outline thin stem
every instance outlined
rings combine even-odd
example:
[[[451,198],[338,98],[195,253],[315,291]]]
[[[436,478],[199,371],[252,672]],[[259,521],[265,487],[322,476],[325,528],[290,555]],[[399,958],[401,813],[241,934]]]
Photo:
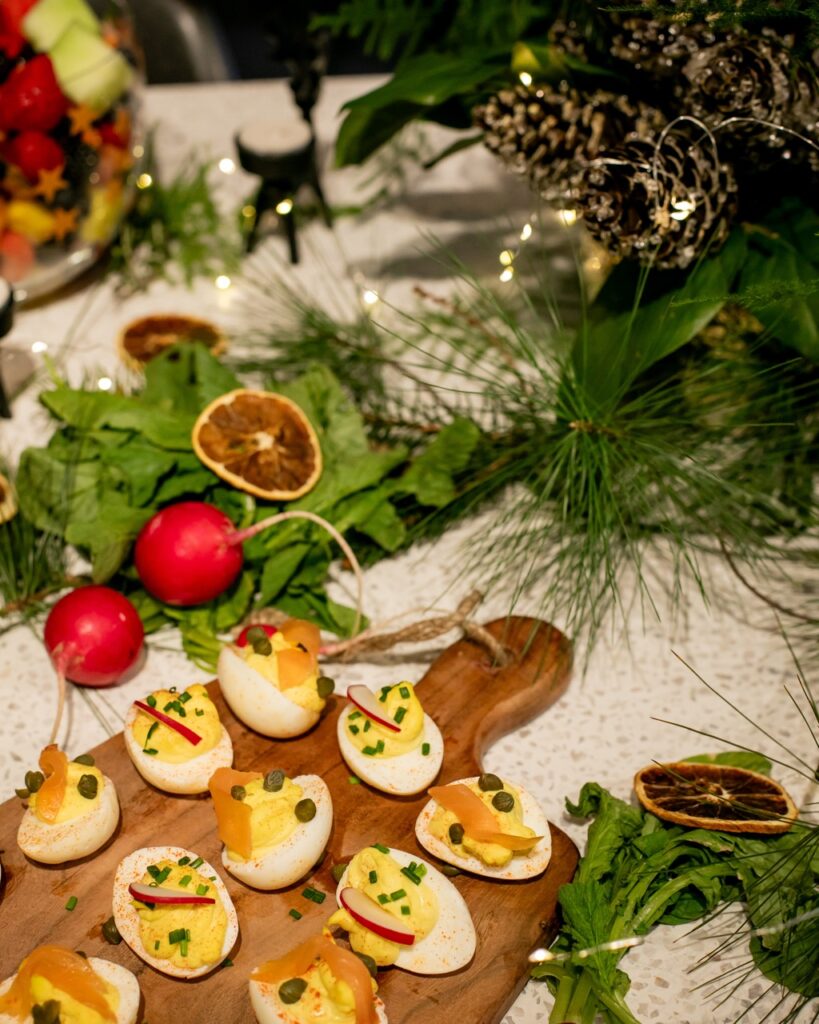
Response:
[[[341,533],[329,522],[317,514],[303,510],[292,510],[270,516],[249,527],[235,532],[228,537],[228,543],[234,545],[243,543],[269,527],[293,519],[304,519],[321,526],[336,542],[348,560],[356,578],[357,588],[356,603],[356,614],[352,631],[354,635],[359,632],[363,611],[363,593],[364,587],[362,570],[355,553]]]
[[[67,660],[64,650],[59,646],[55,650],[54,666],[57,682],[58,692],[57,709],[49,741],[49,745],[55,742],[59,731],[65,707],[67,686],[66,685],[66,676],[65,672]]]

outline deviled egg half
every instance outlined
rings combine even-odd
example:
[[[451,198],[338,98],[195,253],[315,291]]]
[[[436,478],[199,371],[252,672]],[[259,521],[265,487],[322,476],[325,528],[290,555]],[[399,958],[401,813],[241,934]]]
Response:
[[[230,736],[222,724],[216,707],[203,684],[195,684],[180,692],[173,690],[157,690],[132,704],[126,716],[123,733],[126,747],[135,766],[144,779],[161,790],[177,794],[195,794],[207,791],[209,778],[217,768],[232,765],[233,751]]]
[[[462,968],[472,960],[476,946],[476,933],[467,905],[453,884],[432,865],[403,851],[376,844],[358,851],[347,866],[339,882],[336,895],[339,908],[328,921],[328,926],[337,926],[348,932],[350,945],[355,952],[371,957],[377,966],[393,965],[413,973],[433,975],[448,973]]]
[[[292,884],[305,875],[321,858],[330,835],[333,818],[333,806],[329,789],[318,775],[304,775],[289,779],[282,770],[272,770],[266,774],[221,768],[212,776],[209,787],[213,799],[219,834],[223,842],[222,863],[229,872],[247,885],[264,890],[280,889]]]
[[[126,968],[106,960],[94,957],[86,958],[68,949],[54,945],[44,945],[34,949],[20,964],[16,973],[0,984],[0,1024],[31,1024],[38,1021],[107,1022],[114,1024],[136,1024],[141,993],[136,977]]]
[[[523,787],[514,785],[489,772],[480,776],[462,779],[451,784],[430,789],[431,800],[425,805],[416,822],[416,835],[420,844],[433,855],[464,870],[489,877],[507,880],[520,880],[534,877],[545,871],[551,856],[551,836],[548,822],[536,801]]]
[[[362,685],[349,686],[347,693],[349,704],[338,718],[337,733],[340,750],[345,762],[356,775],[377,789],[396,795],[410,795],[423,791],[433,782],[441,767],[444,750],[443,738],[435,722],[424,711],[413,685],[407,681],[390,686],[383,686],[377,695]]]
[[[236,911],[223,882],[211,865],[193,852],[179,847],[166,846],[139,849],[122,860],[116,871],[113,892],[113,914],[118,931],[134,953],[155,969],[176,978],[188,979],[202,976],[220,965],[228,955],[236,942],[239,930]]]
[[[251,1002],[258,1024],[379,1024],[388,1024],[383,1002],[376,996],[377,984],[362,960],[353,953],[336,945],[328,930],[313,936],[281,958],[263,963],[252,972],[249,985]]]
[[[225,646],[219,656],[217,674],[222,692],[233,713],[246,725],[263,735],[275,738],[288,738],[303,734],[317,722],[334,687],[333,681],[318,674],[319,630],[303,620],[289,619],[279,629],[269,626],[255,626],[244,632],[237,643]]]
[[[115,832],[119,819],[119,803],[113,782],[96,768],[92,755],[83,755],[73,762],[52,743],[42,751],[39,760],[40,771],[26,773],[26,789],[29,806],[23,816],[17,835],[18,844],[25,855],[41,863],[58,864],[88,856],[102,847]]]

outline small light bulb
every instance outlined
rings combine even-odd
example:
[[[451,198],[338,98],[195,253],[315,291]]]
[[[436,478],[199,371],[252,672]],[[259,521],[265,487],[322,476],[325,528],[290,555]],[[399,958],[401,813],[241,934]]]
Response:
[[[507,249],[502,251],[499,255],[499,261],[502,265],[506,267],[511,265],[514,259],[514,253],[510,250]]]
[[[284,216],[289,214],[293,208],[293,202],[291,198],[287,198],[282,200],[276,205],[275,209],[278,214]]]
[[[503,270],[499,276],[500,281],[506,283],[512,280],[514,276],[514,269],[510,266]]]
[[[571,209],[564,209],[557,212],[562,222],[565,226],[569,227],[575,224],[577,219],[577,214],[575,210]]]
[[[520,236],[521,241],[526,241],[532,236],[533,230],[531,223],[526,223],[523,227],[521,231]]]
[[[676,199],[671,201],[671,206],[674,212],[670,212],[670,217],[678,221],[685,220],[696,208],[696,203],[689,199]]]
[[[40,341],[35,341],[31,346],[31,352],[35,354],[40,354],[48,350],[48,346],[46,342]]]
[[[102,391],[110,391],[113,387],[113,382],[111,378],[106,376],[104,376],[98,379],[97,384],[98,389]]]
[[[226,275],[222,274],[217,276],[214,283],[217,288],[221,290],[225,290],[230,288],[232,282],[230,277]]]
[[[523,71],[519,73],[519,79],[522,84],[527,87],[531,85],[533,80],[532,76],[529,72]]]
[[[236,170],[236,163],[229,157],[224,157],[218,161],[218,169],[223,173],[227,175],[233,174]]]
[[[247,204],[243,206],[241,211],[243,216],[248,219],[253,217],[255,215],[256,211],[255,207],[251,204]]]
[[[140,144],[138,144],[133,147],[133,155],[136,159],[140,159],[144,154],[145,151],[143,146]]]
[[[143,190],[149,188],[153,183],[153,179],[151,175],[147,173],[143,173],[138,176],[136,184],[138,188]]]
[[[371,289],[365,289],[362,294],[362,300],[366,305],[370,306],[374,305],[380,300],[377,292]]]

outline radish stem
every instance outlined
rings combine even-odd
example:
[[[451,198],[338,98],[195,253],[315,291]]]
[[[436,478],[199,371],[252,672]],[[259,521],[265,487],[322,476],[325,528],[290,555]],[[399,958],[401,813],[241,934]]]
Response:
[[[66,669],[67,659],[61,646],[55,652],[56,656],[53,661],[58,687],[58,695],[57,708],[54,722],[49,741],[49,744],[56,742],[63,715],[65,706],[67,686],[66,685]]]
[[[357,598],[356,615],[352,631],[353,635],[358,634],[361,622],[363,603],[363,574],[356,555],[344,537],[333,525],[317,514],[307,511],[293,510],[272,515],[244,529],[236,531],[227,537],[228,544],[233,545],[241,544],[269,527],[291,519],[304,519],[321,526],[336,542],[348,560],[356,577],[357,587]]]

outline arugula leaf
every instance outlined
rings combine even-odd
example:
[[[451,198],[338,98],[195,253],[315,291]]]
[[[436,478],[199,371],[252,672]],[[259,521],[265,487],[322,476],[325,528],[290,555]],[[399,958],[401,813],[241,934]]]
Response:
[[[101,501],[96,516],[91,520],[75,519],[66,526],[65,537],[68,542],[88,551],[92,564],[92,578],[95,583],[105,583],[115,574],[125,560],[136,537],[151,514],[150,510],[143,508],[132,508],[122,495],[110,492]]]
[[[480,430],[472,420],[460,417],[443,428],[429,446],[414,461],[395,484],[395,493],[414,495],[422,505],[440,508],[454,500],[456,494],[453,475],[465,468],[480,439]]]
[[[173,346],[148,363],[145,369],[145,387],[141,396],[141,402],[171,411],[185,412],[197,415],[212,401],[224,394],[242,386],[238,378],[212,355],[202,343],[188,343]]]
[[[98,391],[74,390],[62,385],[51,391],[42,392],[40,400],[52,414],[67,424],[87,431],[104,426],[117,430],[139,432],[153,444],[166,449],[187,451],[191,446],[190,436],[194,420],[192,416],[146,405],[138,398]]]
[[[762,754],[749,751],[727,751],[714,754],[704,754],[686,757],[680,760],[691,763],[706,763],[733,766],[767,775],[771,774],[773,766],[772,762]]]

